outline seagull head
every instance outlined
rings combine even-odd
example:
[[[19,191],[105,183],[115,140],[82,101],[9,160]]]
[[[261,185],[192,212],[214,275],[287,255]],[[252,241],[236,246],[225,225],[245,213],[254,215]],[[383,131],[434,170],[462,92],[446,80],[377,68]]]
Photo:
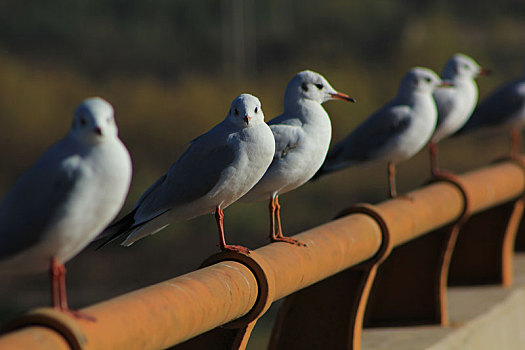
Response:
[[[491,74],[489,70],[481,67],[475,60],[470,57],[466,55],[461,53],[457,53],[451,58],[447,62],[444,67],[442,75],[443,79],[452,80],[459,78],[473,79],[480,75],[486,75]]]
[[[339,99],[340,100],[355,102],[355,100],[346,94],[336,91],[323,76],[310,70],[306,70],[300,72],[293,77],[287,86],[284,99],[285,106],[289,103],[295,103],[301,100],[311,100],[321,104],[329,100]]]
[[[114,110],[111,104],[99,97],[93,97],[85,100],[78,106],[75,112],[71,132],[73,136],[83,141],[90,143],[98,143],[108,137],[113,137],[117,136],[118,132],[114,117]]]
[[[399,90],[399,94],[402,95],[411,94],[415,92],[423,93],[427,93],[431,94],[434,90],[436,88],[444,85],[441,79],[435,72],[430,69],[421,67],[416,67],[411,69],[406,73],[401,82]],[[450,85],[448,82],[446,85]]]
[[[240,127],[250,127],[264,122],[264,116],[259,99],[253,95],[244,93],[238,96],[232,103],[227,117],[226,118],[236,125]]]

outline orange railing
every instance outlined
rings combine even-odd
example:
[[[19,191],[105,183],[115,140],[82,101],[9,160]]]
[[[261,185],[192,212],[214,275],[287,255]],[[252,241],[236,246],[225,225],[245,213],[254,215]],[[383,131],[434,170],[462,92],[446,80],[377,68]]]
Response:
[[[96,322],[77,320],[48,308],[38,309],[12,322],[0,338],[0,349],[160,349],[171,347],[178,349],[235,349],[244,348],[258,319],[274,301],[286,297],[275,323],[270,344],[271,349],[360,349],[361,330],[363,326],[387,326],[447,323],[446,284],[495,284],[508,285],[512,283],[512,253],[523,209],[523,193],[525,189],[525,170],[520,160],[509,160],[459,176],[441,179],[408,194],[412,199],[402,198],[383,202],[377,205],[357,205],[346,210],[335,220],[296,235],[307,247],[298,247],[287,244],[270,244],[254,251],[248,256],[231,253],[220,253],[207,260],[201,269],[137,291],[88,307],[83,310],[97,318]]]

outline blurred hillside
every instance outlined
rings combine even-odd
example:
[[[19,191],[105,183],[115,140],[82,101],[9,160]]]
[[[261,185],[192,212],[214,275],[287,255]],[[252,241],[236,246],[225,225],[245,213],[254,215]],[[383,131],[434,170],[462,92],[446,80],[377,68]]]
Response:
[[[134,178],[126,209],[130,208],[142,192],[167,169],[183,150],[185,144],[223,119],[233,98],[243,92],[253,93],[261,99],[267,121],[282,112],[282,98],[287,81],[299,70],[309,68],[324,74],[335,88],[356,98],[358,103],[329,102],[325,105],[332,118],[335,140],[339,140],[361,121],[395,94],[399,80],[406,70],[415,65],[427,66],[440,72],[444,62],[455,52],[465,52],[494,72],[493,76],[479,79],[481,97],[502,82],[522,75],[525,64],[525,2],[515,1],[354,1],[270,0],[173,1],[101,0],[0,1],[0,120],[2,127],[0,162],[0,197],[48,146],[67,132],[75,106],[87,96],[101,95],[114,105],[121,136],[134,158]],[[89,249],[69,264],[70,299],[73,306],[82,306],[195,269],[204,258],[216,251],[217,233],[212,215],[174,225],[126,250],[116,244],[97,252]],[[303,187],[282,197],[284,229],[290,235],[328,220],[347,205],[357,201],[379,201],[386,197],[386,170],[381,166],[370,166],[344,171]],[[445,168],[461,171],[484,164],[503,154],[508,147],[504,136],[495,137],[479,134],[443,142],[440,157]],[[267,242],[267,203],[241,204],[226,209],[226,232],[228,241],[255,248]],[[48,304],[47,276],[10,279],[0,287],[0,320],[36,305]],[[399,189],[407,191],[423,183],[428,177],[428,162],[425,153],[400,165]]]

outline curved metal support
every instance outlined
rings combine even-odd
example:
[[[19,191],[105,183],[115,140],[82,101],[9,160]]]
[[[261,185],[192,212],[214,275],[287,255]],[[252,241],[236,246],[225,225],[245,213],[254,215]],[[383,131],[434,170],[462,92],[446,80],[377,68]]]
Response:
[[[244,316],[222,326],[216,328],[172,348],[177,350],[204,349],[245,349],[252,331],[257,321],[268,309],[274,301],[275,291],[275,285],[273,273],[265,260],[255,252],[252,252],[248,255],[230,251],[224,251],[211,256],[201,264],[201,268],[213,265],[220,262],[224,262],[233,261],[245,265],[253,274],[257,282],[257,298],[255,303],[251,310]]]
[[[387,257],[392,247],[388,227],[378,208],[367,204],[360,204],[341,212],[336,218],[349,215],[358,214],[365,215],[374,221],[381,234],[381,244],[375,255],[370,259],[356,266],[341,272],[320,282],[293,294],[286,298],[281,308],[273,330],[269,349],[361,349],[361,340],[362,326],[369,293],[375,277],[378,265]]]
[[[84,350],[87,343],[87,339],[85,335],[71,317],[53,308],[38,308],[14,320],[3,326],[1,332],[4,333],[11,332],[25,327],[38,326],[54,330],[64,338],[69,346],[70,349],[75,350]]]
[[[518,238],[518,230],[523,215],[525,188],[524,191],[509,201],[484,210],[473,215],[465,222],[460,231],[457,240],[455,252],[452,257],[448,281],[450,285],[497,284],[508,286],[512,284],[513,277],[512,260],[515,242]],[[498,160],[494,164],[499,164],[511,162],[519,166],[525,179],[525,162],[523,158],[518,156],[513,156]]]
[[[394,248],[386,261],[379,267],[375,282],[371,290],[369,303],[364,322],[365,327],[404,326],[426,324],[439,324],[444,325],[448,323],[448,317],[446,295],[447,274],[455,242],[461,225],[469,217],[470,207],[467,192],[459,177],[446,173],[442,173],[430,182],[444,182],[454,185],[461,195],[463,203],[461,211],[456,220],[442,227],[439,227],[428,233]]]

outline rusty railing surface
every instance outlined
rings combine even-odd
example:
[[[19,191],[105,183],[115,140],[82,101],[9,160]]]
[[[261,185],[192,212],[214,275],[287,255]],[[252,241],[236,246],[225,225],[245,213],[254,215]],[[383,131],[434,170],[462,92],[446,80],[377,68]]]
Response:
[[[274,326],[270,343],[270,349],[359,349],[362,327],[398,326],[428,324],[447,325],[446,285],[498,284],[505,286],[512,284],[512,260],[514,245],[525,246],[523,235],[519,234],[525,186],[524,164],[519,159],[505,161],[461,175],[442,178],[408,194],[410,199],[402,198],[386,201],[376,205],[356,205],[343,211],[337,219],[294,236],[307,244],[306,248],[282,243],[270,244],[254,251],[248,256],[230,252],[214,255],[204,262],[201,269],[88,307],[82,310],[97,318],[96,322],[78,320],[49,308],[37,309],[8,324],[0,338],[0,349],[217,349],[243,349],[247,343],[254,325],[274,301],[285,298]]]

